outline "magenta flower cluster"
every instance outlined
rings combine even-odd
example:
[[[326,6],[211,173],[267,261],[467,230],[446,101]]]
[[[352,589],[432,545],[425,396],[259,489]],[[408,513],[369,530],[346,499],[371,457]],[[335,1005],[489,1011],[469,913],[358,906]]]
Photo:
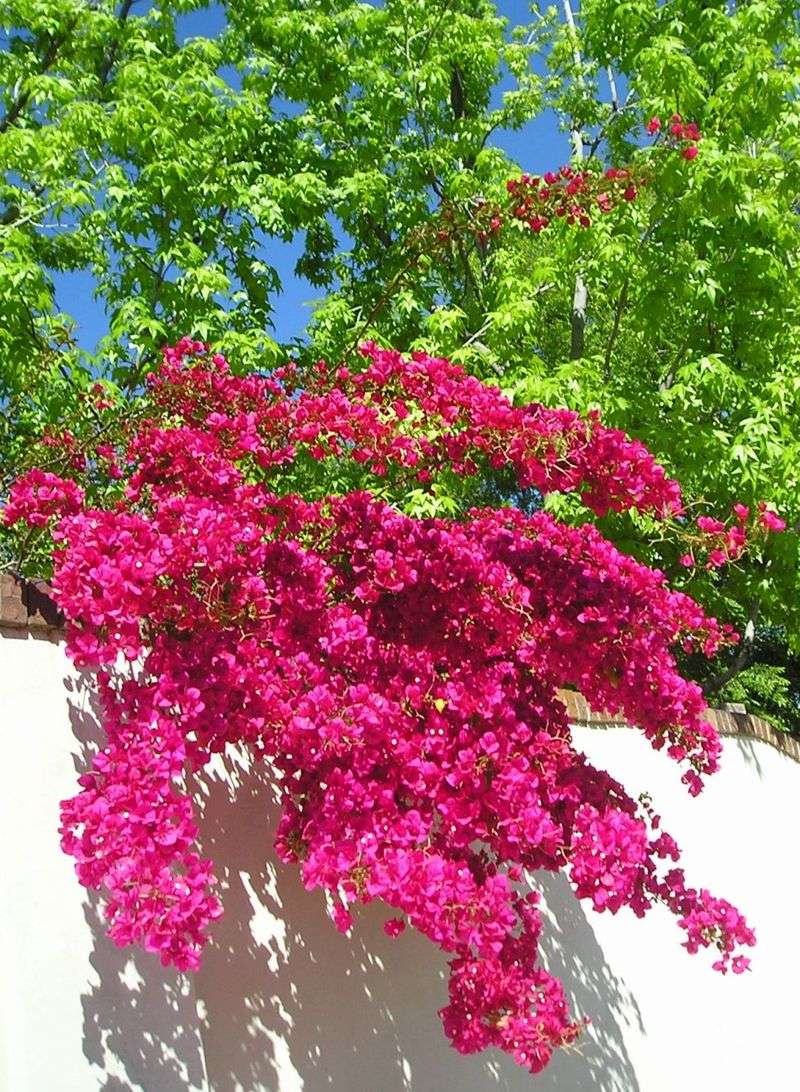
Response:
[[[578,1034],[560,984],[536,962],[543,916],[527,874],[564,869],[579,896],[602,912],[667,904],[685,933],[688,951],[715,947],[719,970],[743,971],[754,934],[731,904],[686,885],[675,844],[654,814],[574,748],[559,687],[577,687],[595,708],[621,713],[685,768],[684,780],[693,793],[717,766],[720,749],[698,686],[680,676],[672,650],[687,639],[710,655],[728,638],[692,599],[669,588],[663,575],[621,553],[591,525],[575,528],[509,508],[474,510],[459,519],[414,519],[375,494],[491,467],[512,470],[521,486],[576,491],[596,513],[633,507],[664,515],[682,512],[680,493],[641,444],[591,418],[534,405],[520,408],[445,360],[364,347],[361,372],[322,367],[301,384],[290,368],[266,378],[236,376],[201,344],[183,340],[150,380],[151,414],[115,457],[127,483],[122,501],[90,508],[74,483],[33,471],[14,486],[5,519],[53,525],[56,549],[54,589],[68,622],[68,649],[76,664],[96,671],[107,743],[62,809],[62,846],[74,858],[81,883],[104,891],[110,934],[118,944],[139,944],[182,969],[197,968],[209,926],[221,913],[211,864],[200,855],[186,775],[232,744],[247,744],[274,774],[283,805],[275,846],[282,860],[299,864],[305,886],[330,893],[336,926],[348,930],[359,904],[380,899],[391,911],[385,930],[393,937],[412,925],[450,956],[449,1001],[440,1012],[446,1033],[460,1052],[499,1047],[535,1073]],[[298,495],[296,482],[323,482],[318,494]],[[354,482],[337,492],[327,481]]]
[[[650,174],[646,166],[612,167],[601,173],[591,167],[581,170],[567,164],[558,170],[545,172],[542,176],[526,174],[507,181],[508,213],[537,235],[557,218],[563,218],[568,225],[589,228],[597,211],[606,215],[625,202],[633,202],[638,198],[643,187],[649,184]],[[695,122],[683,123],[679,115],[673,115],[666,139],[668,149],[681,148],[682,158],[689,160],[696,158],[701,135]],[[484,239],[497,233],[504,218],[499,208],[482,234]],[[656,135],[661,128],[661,120],[653,117],[645,127],[650,135]]]
[[[693,568],[705,557],[704,567],[709,570],[722,568],[738,560],[749,546],[756,546],[770,534],[785,530],[786,523],[767,502],[760,501],[754,510],[744,504],[736,503],[732,506],[728,523],[706,515],[697,516],[696,524],[699,534],[685,536],[691,547],[690,551],[680,557],[680,563],[687,568]]]

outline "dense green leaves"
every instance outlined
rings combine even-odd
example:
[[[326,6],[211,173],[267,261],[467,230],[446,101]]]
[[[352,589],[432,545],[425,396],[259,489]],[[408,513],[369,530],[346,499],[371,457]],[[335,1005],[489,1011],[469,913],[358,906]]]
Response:
[[[90,366],[133,390],[160,345],[183,330],[221,345],[244,367],[270,366],[282,355],[269,333],[275,298],[281,287],[272,245],[302,239],[299,271],[322,289],[352,275],[403,263],[399,255],[385,256],[428,213],[445,176],[457,173],[476,155],[492,124],[523,121],[536,105],[532,79],[523,72],[508,111],[488,112],[489,96],[504,58],[519,71],[526,49],[506,44],[492,4],[459,1],[437,10],[426,3],[388,3],[383,9],[350,2],[232,3],[226,29],[215,38],[178,39],[176,15],[199,4],[156,2],[147,11],[131,4],[31,1],[0,4],[7,47],[0,53],[3,111],[0,129],[0,224],[3,238],[1,395],[7,399],[35,393],[31,381],[57,348],[60,362],[72,369],[81,361],[57,336],[70,317],[55,313],[51,274],[82,270],[91,274],[109,331]],[[352,237],[357,255],[343,256],[340,240]]]

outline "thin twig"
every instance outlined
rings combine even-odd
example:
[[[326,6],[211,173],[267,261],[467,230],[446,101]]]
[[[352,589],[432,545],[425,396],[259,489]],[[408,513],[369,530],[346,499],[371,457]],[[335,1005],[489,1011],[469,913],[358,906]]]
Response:
[[[135,0],[125,0],[118,15],[116,33],[114,39],[106,51],[98,74],[101,86],[105,85],[112,69],[119,49],[121,33]]]
[[[40,63],[38,75],[43,75],[50,69],[57,59],[59,49],[68,39],[77,22],[77,15],[70,20],[62,34],[52,38],[45,54]],[[6,132],[19,118],[31,98],[31,90],[20,92],[5,115],[0,121],[0,134]]]
[[[627,303],[629,282],[629,279],[626,277],[617,301],[612,329],[606,349],[603,368],[604,376],[606,380],[610,378],[610,365],[612,353],[620,330],[622,315]]]

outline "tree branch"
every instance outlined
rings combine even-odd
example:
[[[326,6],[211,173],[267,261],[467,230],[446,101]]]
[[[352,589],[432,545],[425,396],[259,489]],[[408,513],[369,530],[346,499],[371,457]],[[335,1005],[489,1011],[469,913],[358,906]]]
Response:
[[[69,37],[77,22],[77,15],[68,24],[63,33],[52,38],[39,66],[38,75],[44,75],[56,61],[59,50]],[[30,99],[31,95],[30,89],[21,92],[12,103],[4,117],[0,121],[0,134],[6,132],[19,118]]]
[[[98,75],[101,86],[104,86],[107,82],[117,56],[120,44],[120,35],[135,0],[124,0],[117,18],[117,32],[114,39],[106,50]]]
[[[603,368],[604,374],[604,378],[610,378],[610,366],[613,350],[617,340],[621,324],[622,315],[627,304],[628,294],[629,279],[626,277],[617,301],[612,328],[608,343],[606,349]]]
[[[588,297],[586,285],[579,269],[575,276],[571,317],[570,358],[574,360],[582,357],[584,351],[586,316]],[[562,0],[564,14],[572,44],[573,60],[577,70],[576,78],[582,85],[581,67],[582,61],[574,16],[570,0]],[[583,132],[572,118],[570,128],[574,157],[579,161],[583,160],[585,152]]]
[[[741,672],[750,666],[754,659],[754,649],[755,627],[759,611],[759,604],[757,600],[752,600],[750,604],[748,618],[741,643],[736,656],[730,665],[718,675],[705,683],[702,688],[705,696],[709,697],[717,693]]]

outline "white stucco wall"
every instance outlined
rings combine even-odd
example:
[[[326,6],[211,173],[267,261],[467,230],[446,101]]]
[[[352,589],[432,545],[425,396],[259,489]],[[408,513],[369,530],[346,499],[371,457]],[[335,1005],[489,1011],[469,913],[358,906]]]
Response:
[[[3,882],[0,917],[0,1092],[162,1092],[208,1090],[193,981],[172,971],[164,971],[156,958],[116,948],[103,934],[96,903],[77,882],[71,861],[59,851],[58,801],[75,793],[75,779],[99,735],[85,686],[69,669],[62,645],[30,637],[1,636],[0,641],[0,725],[7,750],[0,771],[0,837],[2,841]]]
[[[325,916],[321,895],[304,891],[294,871],[276,863],[271,847],[275,813],[268,786],[239,761],[210,779],[199,797],[204,843],[224,881],[225,916],[217,926],[201,972],[192,979],[161,968],[155,956],[116,948],[104,938],[94,901],[85,897],[57,843],[58,800],[74,791],[75,774],[99,735],[86,691],[70,672],[61,645],[27,637],[1,637],[0,642],[0,725],[8,742],[0,779],[0,827],[6,867],[0,911],[0,1092],[450,1092],[710,1092],[791,1091],[800,1087],[795,1051],[794,985],[800,976],[796,923],[800,881],[792,864],[800,817],[800,765],[759,741],[726,740],[723,769],[696,801],[683,792],[676,769],[629,729],[576,729],[576,737],[596,763],[608,767],[634,794],[646,789],[682,847],[689,878],[731,899],[747,913],[759,934],[752,973],[738,978],[715,975],[704,958],[685,955],[673,920],[655,910],[646,920],[595,914],[575,901],[562,879],[550,878],[542,885],[553,915],[545,946],[548,966],[565,981],[576,1011],[594,1021],[579,1050],[559,1056],[541,1077],[533,1079],[501,1055],[461,1058],[448,1046],[435,1013],[445,1001],[444,961],[427,941],[408,932],[393,942],[380,929],[386,915],[374,906],[362,911],[351,937],[340,936]]]

